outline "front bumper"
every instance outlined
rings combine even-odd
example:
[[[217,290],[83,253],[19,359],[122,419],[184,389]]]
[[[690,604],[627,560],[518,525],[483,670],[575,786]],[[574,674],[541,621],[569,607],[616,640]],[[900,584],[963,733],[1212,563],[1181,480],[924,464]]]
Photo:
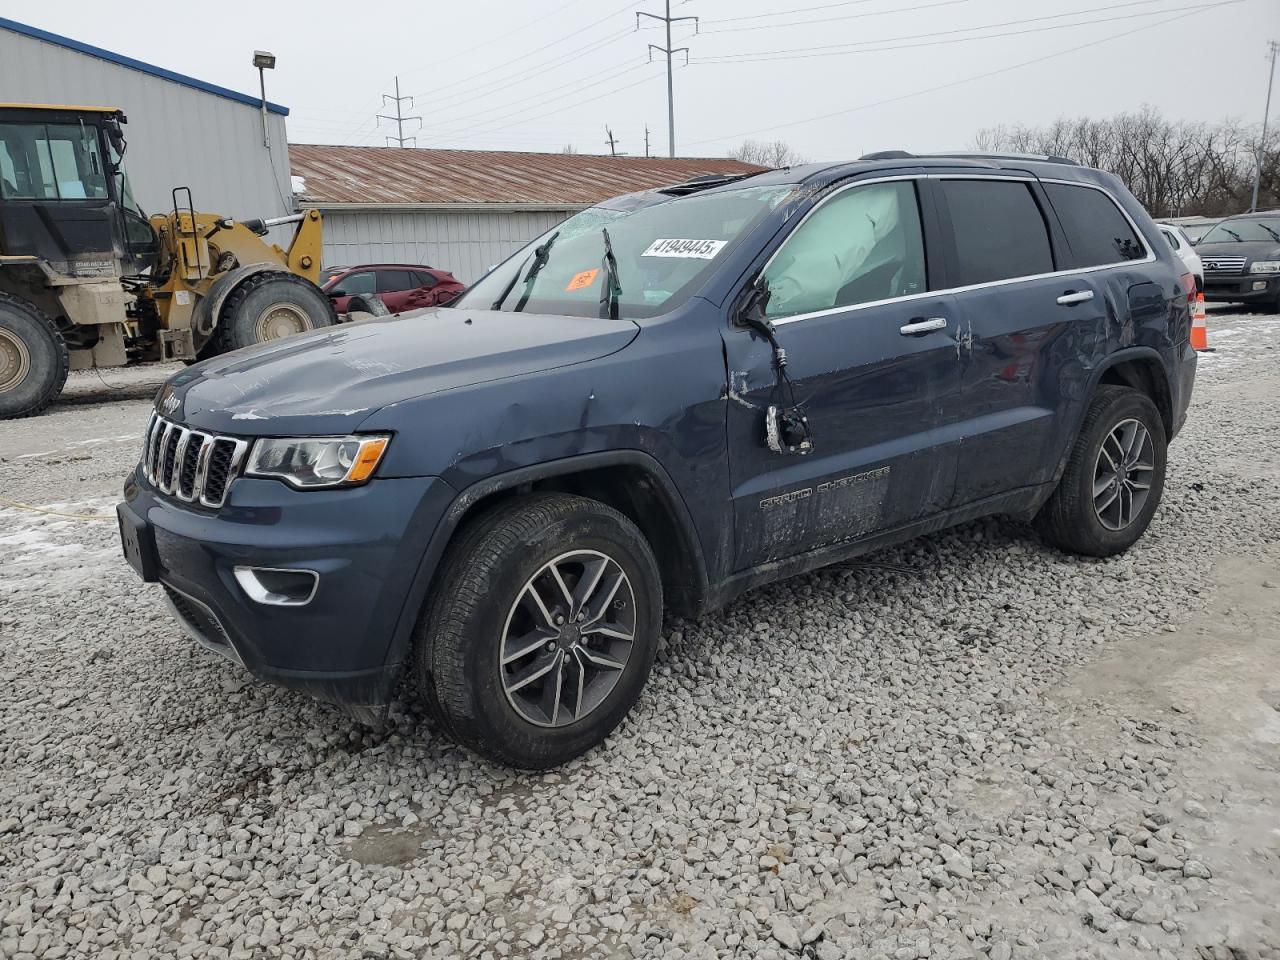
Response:
[[[1206,279],[1204,291],[1206,302],[1226,302],[1259,303],[1274,302],[1280,299],[1280,275],[1270,274],[1257,274],[1226,278],[1211,277]],[[1254,290],[1255,284],[1262,284],[1262,289]]]
[[[392,641],[418,614],[405,606],[433,531],[455,494],[438,478],[383,479],[352,489],[297,491],[276,480],[240,477],[232,486],[225,504],[214,513],[159,495],[136,470],[125,485],[125,500],[118,508],[144,542],[141,549],[153,559],[146,571],[164,587],[167,601],[183,627],[207,647],[241,664],[258,678],[340,705],[363,720],[375,719],[392,697],[402,666]],[[255,602],[235,579],[234,567],[311,570],[319,575],[314,595],[305,604],[284,606]]]

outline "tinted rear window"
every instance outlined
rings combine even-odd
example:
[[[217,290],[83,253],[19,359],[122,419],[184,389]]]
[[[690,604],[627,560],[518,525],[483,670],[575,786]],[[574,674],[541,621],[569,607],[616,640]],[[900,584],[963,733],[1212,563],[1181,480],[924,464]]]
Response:
[[[1142,258],[1146,255],[1145,247],[1124,215],[1111,198],[1102,191],[1088,187],[1045,183],[1046,192],[1064,230],[1071,252],[1074,267],[1087,267],[1111,264]]]
[[[1038,205],[1027,184],[1020,182],[989,180],[943,180],[939,183],[949,209],[955,236],[958,275],[954,285],[962,286],[1052,272],[1054,268],[1048,232]]]
[[[377,273],[377,293],[383,293],[398,292],[413,289],[418,285],[412,280],[410,272],[406,270],[397,270],[379,269]]]

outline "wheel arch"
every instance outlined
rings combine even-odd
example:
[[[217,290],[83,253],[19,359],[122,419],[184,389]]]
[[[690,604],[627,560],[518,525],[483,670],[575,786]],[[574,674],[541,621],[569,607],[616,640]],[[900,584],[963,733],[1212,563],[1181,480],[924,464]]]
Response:
[[[687,506],[668,473],[655,458],[639,450],[621,450],[575,456],[505,472],[480,480],[458,493],[438,524],[427,545],[400,614],[386,662],[403,662],[408,655],[413,631],[431,586],[438,579],[441,557],[465,525],[490,508],[513,497],[538,490],[575,493],[608,504],[632,520],[647,538],[659,563],[667,605],[675,613],[692,617],[704,611],[708,602],[708,580],[704,555]]]
[[[1053,477],[1053,483],[1048,485],[1036,507],[1049,497],[1064,471],[1073,446],[1083,424],[1090,401],[1099,386],[1105,384],[1124,386],[1139,390],[1152,400],[1160,414],[1168,438],[1172,438],[1174,414],[1171,373],[1159,352],[1151,347],[1139,346],[1119,350],[1105,357],[1090,374],[1080,402],[1073,412],[1069,430],[1065,431],[1059,457]]]
[[[228,297],[250,277],[266,272],[291,273],[279,263],[267,261],[239,266],[220,277],[211,285],[207,295],[199,299],[192,313],[192,328],[203,336],[210,336],[222,318],[222,310]]]

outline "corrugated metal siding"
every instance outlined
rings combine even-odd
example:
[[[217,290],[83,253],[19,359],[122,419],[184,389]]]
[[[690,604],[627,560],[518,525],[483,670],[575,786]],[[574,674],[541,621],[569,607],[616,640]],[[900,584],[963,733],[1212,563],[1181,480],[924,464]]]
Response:
[[[147,213],[164,212],[172,207],[171,189],[179,184],[191,187],[196,208],[237,217],[278,216],[291,211],[288,150],[284,117],[267,114],[272,143],[270,153],[263,145],[260,113],[255,108],[69,49],[0,28],[0,99],[12,102],[62,103],[119,106],[128,116],[126,166],[137,201]]]
[[[464,282],[475,282],[489,268],[529,241],[577,211],[568,209],[561,211],[385,211],[325,211],[324,265],[328,266],[383,262],[421,263],[448,270]]]

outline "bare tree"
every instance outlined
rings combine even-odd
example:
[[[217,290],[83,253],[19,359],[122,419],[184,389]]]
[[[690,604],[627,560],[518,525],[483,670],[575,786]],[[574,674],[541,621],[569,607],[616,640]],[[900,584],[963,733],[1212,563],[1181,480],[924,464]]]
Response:
[[[560,153],[567,155],[579,154],[578,149],[572,144],[567,144],[561,149]]]
[[[1154,216],[1221,215],[1240,212],[1248,207],[1254,160],[1261,131],[1237,121],[1214,123],[1169,120],[1150,106],[1104,119],[1061,118],[1044,127],[1000,126],[980,130],[973,139],[973,148],[987,152],[1004,151],[1062,156],[1115,173]],[[1280,136],[1269,136],[1265,146],[1259,207],[1280,205]]]
[[[794,166],[806,162],[806,158],[796,153],[786,141],[778,140],[767,142],[748,139],[730,154],[731,158],[747,163],[774,168]]]

